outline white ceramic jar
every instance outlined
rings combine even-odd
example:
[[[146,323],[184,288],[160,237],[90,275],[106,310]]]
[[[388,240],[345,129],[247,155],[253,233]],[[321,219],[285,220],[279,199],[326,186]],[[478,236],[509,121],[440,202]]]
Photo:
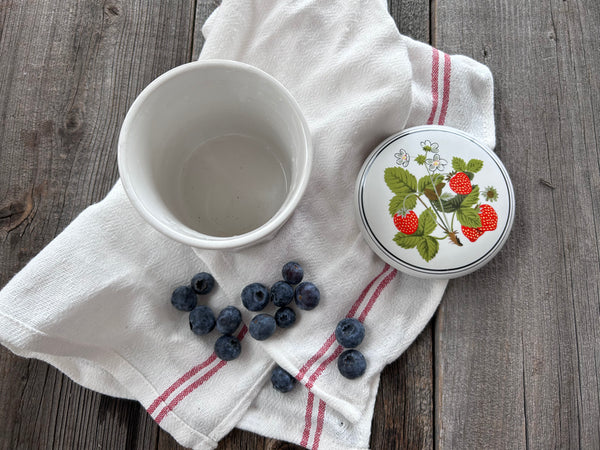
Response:
[[[118,165],[124,188],[133,205],[150,224],[170,238],[196,248],[221,250],[242,248],[272,237],[291,215],[304,192],[310,175],[312,160],[312,145],[307,123],[295,99],[277,80],[257,68],[235,61],[208,60],[194,62],[177,67],[160,76],[146,87],[131,106],[122,125],[118,146]]]

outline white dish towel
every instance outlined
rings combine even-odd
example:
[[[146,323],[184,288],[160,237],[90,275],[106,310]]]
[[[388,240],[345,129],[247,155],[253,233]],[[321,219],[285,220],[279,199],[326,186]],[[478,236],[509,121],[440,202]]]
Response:
[[[450,125],[473,134],[494,147],[492,76],[486,67],[466,57],[448,55],[400,35],[383,0],[269,0],[225,0],[204,25],[206,40],[200,59],[218,58],[242,61],[261,68],[282,82],[298,101],[308,121],[314,142],[315,160],[309,188],[295,213],[272,241],[235,253],[194,251],[164,237],[145,223],[132,208],[119,182],[101,203],[89,207],[9,282],[0,294],[0,342],[19,355],[45,360],[82,385],[106,394],[139,400],[157,422],[184,446],[210,449],[235,426],[311,448],[344,449],[368,447],[374,404],[381,370],[405,350],[433,316],[446,286],[446,281],[425,281],[405,276],[378,259],[364,241],[354,220],[352,200],[355,180],[362,163],[379,141],[405,128],[429,123]],[[281,265],[295,259],[305,268],[305,277],[321,289],[321,304],[313,311],[299,311],[297,324],[260,343],[241,330],[243,350],[239,360],[222,362],[212,353],[217,331],[201,338],[189,331],[187,314],[175,310],[170,303],[171,290],[201,270],[213,273],[219,285],[206,301],[216,312],[228,304],[240,305],[240,292],[246,284],[257,281],[269,285],[280,279]],[[348,315],[362,319],[368,333],[360,348],[369,363],[364,377],[349,381],[338,374],[336,359],[341,350],[332,336],[337,322]],[[302,382],[289,394],[275,392],[268,381],[273,364],[278,363]],[[247,324],[251,316],[246,310],[243,318]]]

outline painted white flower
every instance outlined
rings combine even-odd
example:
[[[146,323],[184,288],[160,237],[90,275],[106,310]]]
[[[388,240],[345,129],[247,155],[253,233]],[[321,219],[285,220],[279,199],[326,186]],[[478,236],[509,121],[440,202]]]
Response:
[[[429,171],[433,172],[438,171],[443,171],[447,163],[447,161],[441,158],[440,157],[438,153],[437,153],[433,155],[433,158],[425,160],[428,167]]]
[[[397,153],[393,155],[396,157],[397,164],[403,167],[407,167],[410,161],[410,155],[404,150],[402,149]]]
[[[432,152],[433,153],[438,153],[439,151],[439,147],[438,143],[432,142],[428,140],[424,140],[426,141],[421,142],[421,147],[422,145],[423,150]]]

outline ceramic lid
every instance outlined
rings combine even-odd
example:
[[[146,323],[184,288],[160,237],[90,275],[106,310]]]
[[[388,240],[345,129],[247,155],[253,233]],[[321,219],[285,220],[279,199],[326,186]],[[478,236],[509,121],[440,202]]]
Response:
[[[490,148],[472,136],[450,127],[432,125],[411,128],[390,137],[380,144],[365,161],[357,179],[355,201],[358,223],[368,244],[382,259],[403,272],[425,278],[453,278],[467,274],[485,265],[501,248],[507,239],[514,220],[515,202],[512,183],[503,164]]]

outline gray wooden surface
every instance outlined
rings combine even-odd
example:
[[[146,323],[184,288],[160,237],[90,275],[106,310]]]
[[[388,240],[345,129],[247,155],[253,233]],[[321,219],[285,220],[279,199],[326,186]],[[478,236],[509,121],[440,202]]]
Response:
[[[513,232],[505,248],[489,265],[469,276],[451,282],[436,317],[404,355],[384,371],[376,406],[371,443],[373,448],[600,448],[600,249],[597,237],[600,227],[600,169],[598,143],[600,123],[599,40],[600,6],[596,0],[541,0],[537,2],[446,0],[391,0],[390,11],[402,32],[451,53],[463,53],[489,65],[495,76],[498,151],[512,177],[517,194],[517,214]],[[89,204],[102,199],[117,178],[116,141],[126,110],[143,87],[162,72],[198,56],[202,45],[201,25],[218,2],[205,0],[103,1],[2,0],[0,8],[0,287],[4,284]],[[157,426],[138,403],[104,396],[80,387],[46,363],[20,358],[0,347],[0,449],[39,448],[177,449],[177,443]],[[287,444],[234,429],[218,448],[293,448]]]

